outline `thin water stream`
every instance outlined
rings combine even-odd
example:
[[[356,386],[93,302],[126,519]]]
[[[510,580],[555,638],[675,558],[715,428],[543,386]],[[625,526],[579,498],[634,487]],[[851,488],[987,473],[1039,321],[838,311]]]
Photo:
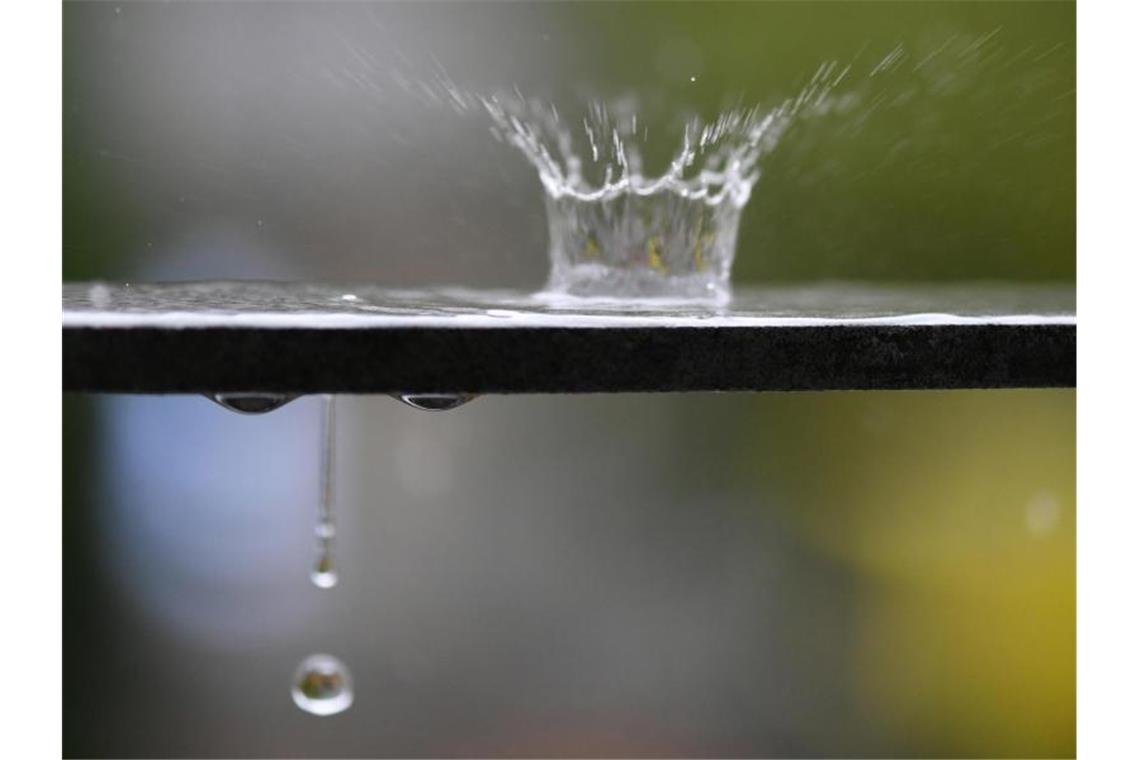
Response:
[[[328,393],[322,397],[318,512],[315,530],[318,548],[317,557],[310,573],[311,582],[319,589],[331,589],[337,585],[339,578],[334,562],[333,548],[336,534],[335,511],[335,482],[336,400],[334,395]],[[354,698],[351,673],[344,663],[332,655],[317,653],[307,656],[298,666],[293,676],[292,697],[298,708],[313,715],[326,716],[343,712],[351,706]]]
[[[335,588],[340,576],[334,562],[334,545],[336,534],[335,507],[336,397],[330,393],[322,396],[322,412],[318,512],[315,530],[318,546],[317,557],[310,574],[311,582],[318,588],[324,590]],[[344,662],[330,654],[316,653],[305,657],[295,670],[292,681],[291,697],[298,708],[313,715],[328,716],[343,712],[353,705],[354,695],[351,672]],[[472,395],[437,394],[402,394],[395,397],[412,408],[427,411],[444,411],[456,408],[473,399]]]

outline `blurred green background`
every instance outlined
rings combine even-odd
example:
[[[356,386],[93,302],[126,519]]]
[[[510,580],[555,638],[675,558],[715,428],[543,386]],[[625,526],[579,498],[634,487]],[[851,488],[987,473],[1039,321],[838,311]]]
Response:
[[[67,756],[507,755],[1070,756],[1075,753],[1075,391],[999,391],[488,398],[445,416],[418,415],[386,399],[354,398],[343,402],[344,586],[327,595],[306,585],[315,494],[316,409],[309,398],[262,419],[236,418],[199,399],[64,396],[64,745]],[[547,274],[541,190],[532,170],[477,119],[434,102],[430,85],[439,72],[476,93],[514,87],[566,105],[635,94],[662,134],[671,115],[794,96],[826,59],[850,65],[847,110],[796,124],[767,161],[742,222],[734,282],[842,280],[1075,280],[1075,12],[1073,3],[469,3],[66,3],[64,13],[64,278],[124,280],[245,277],[535,289]],[[303,654],[327,647],[355,668],[359,701],[346,715],[318,722],[290,706],[286,680]]]

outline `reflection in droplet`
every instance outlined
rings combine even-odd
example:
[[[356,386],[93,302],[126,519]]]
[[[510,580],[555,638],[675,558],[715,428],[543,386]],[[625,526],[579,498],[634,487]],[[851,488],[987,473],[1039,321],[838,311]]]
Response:
[[[323,716],[333,715],[344,711],[352,705],[354,696],[351,675],[346,665],[338,659],[328,654],[314,654],[305,658],[300,664],[294,674],[291,693],[294,702],[301,709],[314,715]]]
[[[467,403],[475,398],[475,394],[456,394],[437,393],[433,394],[400,394],[393,397],[414,408],[426,411],[445,411],[454,409]]]
[[[229,393],[213,393],[206,396],[222,407],[234,412],[245,414],[261,414],[273,411],[295,399],[298,396],[285,394]]]
[[[326,589],[335,586],[338,581],[338,575],[334,568],[332,550],[336,531],[334,519],[334,476],[335,462],[334,451],[336,434],[335,429],[335,398],[331,395],[325,395],[323,399],[323,408],[320,465],[320,491],[318,509],[318,517],[315,531],[318,541],[318,555],[310,576],[313,583],[319,588]]]

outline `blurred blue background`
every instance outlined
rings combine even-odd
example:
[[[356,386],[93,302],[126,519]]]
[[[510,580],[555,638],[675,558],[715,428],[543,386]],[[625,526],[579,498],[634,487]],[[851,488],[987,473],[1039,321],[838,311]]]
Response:
[[[1075,391],[1022,391],[487,397],[448,414],[422,414],[383,397],[341,399],[338,480],[342,585],[323,593],[308,583],[317,495],[318,404],[305,398],[264,417],[237,417],[200,398],[64,396],[64,743],[67,756],[849,756],[1072,756],[1075,751]],[[848,110],[795,125],[766,163],[741,224],[736,283],[831,279],[1072,281],[1075,277],[1075,15],[1073,3],[768,3],[474,4],[66,3],[64,13],[64,278],[148,280],[241,277],[536,289],[548,266],[541,189],[531,167],[488,133],[487,123],[434,101],[430,84],[439,71],[472,92],[518,87],[559,104],[635,95],[655,117],[794,96],[826,59],[852,65]],[[295,709],[287,694],[293,666],[310,651],[332,651],[354,669],[358,700],[345,714],[320,720]]]

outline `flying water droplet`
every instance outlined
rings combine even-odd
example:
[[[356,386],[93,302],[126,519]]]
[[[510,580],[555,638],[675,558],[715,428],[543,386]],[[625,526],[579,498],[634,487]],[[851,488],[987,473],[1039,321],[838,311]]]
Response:
[[[414,408],[425,411],[445,411],[454,409],[467,403],[476,398],[476,394],[458,394],[437,393],[433,394],[398,394],[393,397]]]
[[[312,583],[319,588],[326,589],[334,587],[338,581],[338,575],[333,565],[331,553],[322,551],[319,556],[310,575]]]
[[[293,701],[301,710],[317,716],[328,716],[343,712],[352,705],[354,697],[351,673],[344,663],[331,655],[319,653],[306,657],[297,668],[293,677],[291,693]],[[335,436],[335,396],[324,395],[322,408],[320,471],[320,490],[317,521],[315,532],[318,542],[318,556],[310,576],[312,581],[318,588],[327,589],[336,585],[338,576],[333,564],[332,547],[336,532],[334,517]]]
[[[322,716],[334,715],[348,709],[352,705],[354,697],[352,679],[351,675],[346,665],[338,659],[328,654],[314,654],[305,658],[299,665],[294,674],[291,693],[294,702],[300,709],[313,715]]]
[[[213,393],[206,396],[221,406],[231,411],[243,414],[264,414],[275,410],[297,398],[295,395],[258,393]]]
[[[332,549],[336,532],[334,518],[335,422],[335,399],[331,394],[323,397],[323,406],[320,469],[320,492],[318,508],[318,517],[315,531],[318,541],[318,555],[310,575],[311,580],[317,588],[327,589],[337,585],[338,575],[334,567]]]

